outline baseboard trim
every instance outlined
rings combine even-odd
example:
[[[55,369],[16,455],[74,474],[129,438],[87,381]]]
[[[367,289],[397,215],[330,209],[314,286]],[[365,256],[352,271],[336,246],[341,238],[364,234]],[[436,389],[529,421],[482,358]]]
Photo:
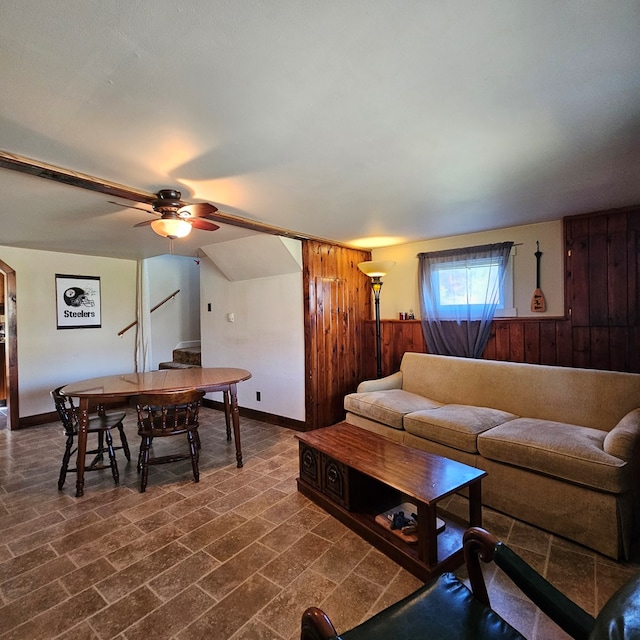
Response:
[[[239,413],[241,417],[246,417],[278,426],[289,428],[298,431],[306,431],[307,429],[305,422],[285,417],[267,413],[247,408],[239,407]],[[219,410],[224,411],[224,402],[216,401],[205,398],[202,405]]]
[[[307,431],[305,422],[292,419],[251,409],[239,407],[239,415],[278,426],[289,428],[298,431]],[[39,426],[57,421],[59,417],[56,411],[39,414],[19,418],[19,429]],[[213,409],[224,411],[224,403],[204,398],[203,405]]]
[[[31,415],[33,416],[20,417],[18,423],[18,429],[28,428],[50,423],[59,420],[58,412],[54,411],[46,413]]]

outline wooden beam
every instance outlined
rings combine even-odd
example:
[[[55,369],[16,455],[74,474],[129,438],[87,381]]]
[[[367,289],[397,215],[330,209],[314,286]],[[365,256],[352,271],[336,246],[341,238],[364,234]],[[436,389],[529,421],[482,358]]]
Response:
[[[133,201],[150,204],[158,198],[155,194],[139,190],[123,185],[94,177],[90,175],[61,168],[0,150],[0,168],[5,168],[85,189]]]
[[[51,165],[15,154],[0,150],[0,167],[43,178],[119,198],[150,205],[157,199],[157,194],[147,192],[78,172]],[[263,223],[220,211],[207,215],[207,219],[225,224],[258,232],[301,240],[310,240],[342,247],[361,249],[354,246],[315,236]]]

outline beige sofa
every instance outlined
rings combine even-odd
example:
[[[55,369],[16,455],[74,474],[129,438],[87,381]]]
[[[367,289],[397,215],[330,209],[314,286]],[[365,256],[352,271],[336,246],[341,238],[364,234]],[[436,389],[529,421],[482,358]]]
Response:
[[[385,378],[362,382],[355,393],[345,396],[346,421],[406,444],[486,470],[488,475],[483,482],[483,504],[541,528],[570,539],[613,558],[628,558],[637,510],[638,473],[640,446],[640,374],[449,357],[405,352],[399,372]]]

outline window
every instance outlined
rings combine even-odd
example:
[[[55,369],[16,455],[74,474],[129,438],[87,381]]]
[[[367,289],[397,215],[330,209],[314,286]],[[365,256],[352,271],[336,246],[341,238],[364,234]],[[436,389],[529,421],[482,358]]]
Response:
[[[515,315],[515,311],[512,307],[513,292],[512,261],[509,259],[503,282],[500,278],[502,263],[502,257],[484,257],[475,259],[453,260],[434,265],[432,271],[437,308],[441,318],[456,318],[469,313],[471,317],[480,317],[486,304],[496,304],[495,316],[506,316]]]
[[[418,254],[419,262],[419,291],[422,326],[429,353],[480,358],[490,336],[491,323],[496,312],[502,315],[514,315],[507,312],[512,305],[512,279],[505,280],[510,273],[510,258],[513,242],[502,243]]]

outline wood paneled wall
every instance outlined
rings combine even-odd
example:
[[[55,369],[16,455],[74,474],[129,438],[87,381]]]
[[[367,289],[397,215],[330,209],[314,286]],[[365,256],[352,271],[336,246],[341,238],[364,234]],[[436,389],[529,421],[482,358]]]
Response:
[[[488,359],[633,372],[640,373],[640,206],[565,218],[564,225],[566,250],[565,265],[566,316],[561,318],[519,318],[494,320],[490,339],[483,356]],[[381,327],[383,376],[397,371],[404,351],[427,352],[419,321],[382,320]],[[371,320],[366,322],[364,332],[365,378],[376,378],[375,342],[375,323]]]
[[[358,250],[307,240],[303,242],[303,274],[305,326],[306,406],[306,428],[311,429],[336,423],[344,418],[343,400],[345,395],[355,390],[358,383],[364,379],[362,337],[365,320],[371,317],[371,280],[356,267],[359,262],[370,260],[370,252]]]

